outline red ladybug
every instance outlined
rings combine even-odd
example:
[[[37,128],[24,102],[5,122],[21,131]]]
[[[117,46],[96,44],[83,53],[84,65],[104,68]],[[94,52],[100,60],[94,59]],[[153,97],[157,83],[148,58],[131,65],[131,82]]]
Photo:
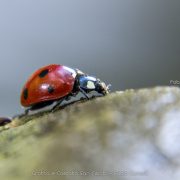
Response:
[[[101,81],[95,77],[85,74],[79,70],[77,69],[73,69],[62,65],[52,64],[47,66],[46,66],[39,69],[32,74],[32,75],[25,84],[22,90],[21,97],[21,102],[22,106],[26,107],[30,107],[24,112],[27,114],[29,110],[33,110],[38,109],[51,104],[55,101],[57,101],[56,105],[52,108],[54,109],[61,104],[61,101],[71,99],[69,98],[76,95],[80,92],[83,93],[86,98],[89,99],[88,94],[89,92],[94,91],[95,91],[105,96],[108,92],[108,86],[106,86],[104,82]]]
[[[6,117],[0,117],[0,126],[3,126],[11,122],[11,119]]]

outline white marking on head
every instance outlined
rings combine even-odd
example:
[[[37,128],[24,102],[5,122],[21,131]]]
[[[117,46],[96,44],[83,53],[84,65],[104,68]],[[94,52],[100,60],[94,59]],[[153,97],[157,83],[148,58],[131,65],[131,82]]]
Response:
[[[90,81],[87,81],[87,88],[90,89],[95,89],[95,85],[94,82]]]

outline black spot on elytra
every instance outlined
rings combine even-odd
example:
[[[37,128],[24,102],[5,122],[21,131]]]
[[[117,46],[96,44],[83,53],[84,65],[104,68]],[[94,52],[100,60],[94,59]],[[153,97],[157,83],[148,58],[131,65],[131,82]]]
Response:
[[[28,97],[28,89],[26,89],[28,88],[24,89],[23,94],[25,101]]]
[[[54,88],[50,85],[49,84],[48,91],[50,94],[54,92]]]
[[[42,70],[39,75],[40,78],[42,78],[46,76],[48,74],[49,70],[47,69],[43,70]]]

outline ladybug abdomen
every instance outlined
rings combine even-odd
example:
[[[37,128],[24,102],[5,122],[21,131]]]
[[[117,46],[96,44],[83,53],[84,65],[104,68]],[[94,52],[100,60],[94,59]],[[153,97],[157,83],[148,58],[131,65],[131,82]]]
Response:
[[[25,85],[22,91],[21,96],[21,104],[26,107],[34,105],[34,104],[46,101],[59,99],[67,95],[73,90],[76,74],[75,70],[72,69],[65,66],[59,65],[50,65],[42,68],[36,71],[29,79]]]

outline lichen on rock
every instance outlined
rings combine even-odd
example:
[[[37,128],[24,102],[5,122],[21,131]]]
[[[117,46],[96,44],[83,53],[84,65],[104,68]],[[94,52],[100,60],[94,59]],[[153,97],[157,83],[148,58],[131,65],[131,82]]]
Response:
[[[80,103],[76,103],[68,106],[55,112],[48,112],[14,119],[13,122],[0,129],[0,165],[1,169],[0,174],[1,179],[45,179],[76,179],[80,180],[85,178],[90,180],[101,179],[155,179],[159,177],[166,179],[180,179],[180,145],[179,141],[180,135],[180,89],[176,87],[156,87],[137,90],[129,90],[111,93],[107,96]]]

